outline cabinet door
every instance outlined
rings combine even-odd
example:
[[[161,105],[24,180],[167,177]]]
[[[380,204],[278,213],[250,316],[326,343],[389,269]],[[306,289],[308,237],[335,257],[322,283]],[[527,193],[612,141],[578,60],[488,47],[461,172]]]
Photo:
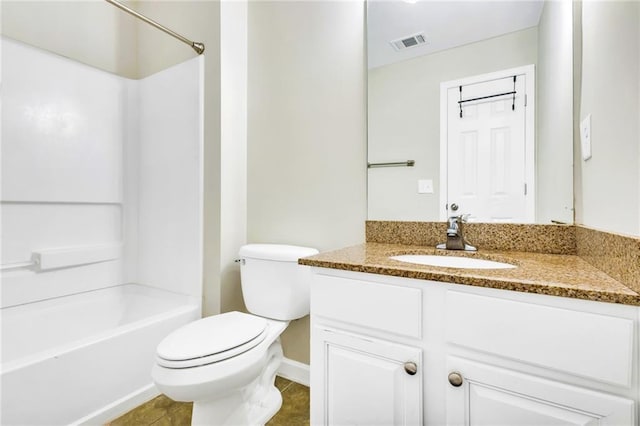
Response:
[[[312,394],[312,407],[314,424],[319,424],[340,426],[347,425],[420,425],[422,417],[422,353],[420,349],[324,328],[314,327],[314,337],[320,344],[314,346],[322,353],[315,353],[312,363],[314,369],[321,369],[321,374],[311,376],[318,379],[311,386],[321,390]],[[416,372],[411,371],[412,366],[416,366]]]
[[[448,357],[447,362],[449,373],[459,373],[463,378],[462,384],[457,387],[447,383],[447,425],[490,426],[509,426],[518,425],[545,426],[568,425],[599,426],[611,425],[620,426],[634,426],[634,401],[611,395],[507,370],[455,357]]]

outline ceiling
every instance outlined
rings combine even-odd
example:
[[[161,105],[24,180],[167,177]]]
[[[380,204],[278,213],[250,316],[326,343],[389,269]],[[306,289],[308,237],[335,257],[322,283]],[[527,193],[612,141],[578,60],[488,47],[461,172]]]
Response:
[[[543,6],[544,0],[498,1],[444,1],[418,0],[414,3],[409,3],[402,0],[369,0],[367,18],[368,68],[373,68],[397,62],[520,30],[538,25]],[[391,46],[390,41],[413,35],[421,32],[425,34],[427,43],[397,51]]]

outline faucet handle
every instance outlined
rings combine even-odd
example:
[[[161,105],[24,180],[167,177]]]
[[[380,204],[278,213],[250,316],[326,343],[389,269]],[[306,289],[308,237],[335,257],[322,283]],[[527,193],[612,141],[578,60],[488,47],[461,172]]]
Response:
[[[450,217],[450,220],[463,223],[466,223],[471,215],[472,214],[466,214],[454,215]]]

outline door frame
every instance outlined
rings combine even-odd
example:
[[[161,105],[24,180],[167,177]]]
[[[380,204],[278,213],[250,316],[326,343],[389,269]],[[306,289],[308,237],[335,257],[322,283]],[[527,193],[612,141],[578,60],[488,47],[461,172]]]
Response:
[[[535,101],[535,65],[531,64],[484,74],[444,82],[440,83],[440,196],[439,217],[440,221],[446,221],[448,217],[448,212],[446,208],[447,203],[448,183],[447,179],[448,171],[448,89],[456,87],[512,77],[514,75],[526,75],[525,94],[526,98],[525,111],[525,183],[527,190],[525,198],[526,218],[525,223],[534,223],[535,219]]]

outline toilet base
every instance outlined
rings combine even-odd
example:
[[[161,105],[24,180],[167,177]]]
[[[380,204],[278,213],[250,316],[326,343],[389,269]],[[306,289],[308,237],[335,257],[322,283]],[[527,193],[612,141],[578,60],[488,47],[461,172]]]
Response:
[[[262,426],[276,414],[280,409],[282,405],[282,398],[278,389],[274,386],[270,390],[267,397],[258,404],[252,404],[248,401],[245,401],[241,392],[216,401],[200,401],[194,402],[193,408],[191,425],[198,426],[238,425],[257,426]]]
[[[195,426],[226,426],[234,426],[241,425],[256,426],[263,425],[280,410],[282,403],[282,395],[275,386],[275,376],[283,357],[282,347],[278,338],[268,349],[267,364],[261,376],[247,386],[231,393],[222,398],[208,401],[194,401],[191,424]]]

